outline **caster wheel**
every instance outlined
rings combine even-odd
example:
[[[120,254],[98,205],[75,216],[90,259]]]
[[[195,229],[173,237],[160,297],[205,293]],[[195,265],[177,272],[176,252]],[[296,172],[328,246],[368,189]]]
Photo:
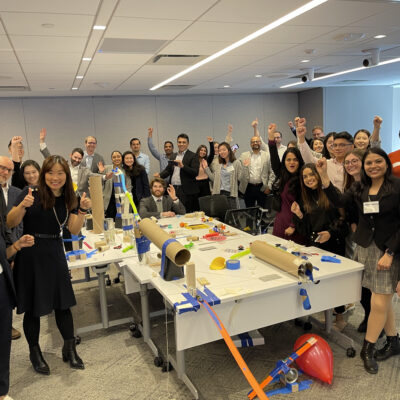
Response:
[[[81,343],[81,337],[80,336],[76,336],[75,339],[75,344],[78,345]]]
[[[295,326],[302,327],[303,325],[303,323],[300,319],[296,318],[295,317],[294,322]]]
[[[142,335],[139,329],[135,330],[133,330],[132,333],[132,337],[137,338],[143,337],[142,336]]]
[[[157,367],[162,367],[164,363],[162,358],[158,356],[154,358],[154,365]]]
[[[352,358],[354,358],[356,354],[356,350],[355,349],[351,347],[352,348],[348,348],[346,352],[347,357]]]
[[[106,281],[106,286],[111,286],[111,281],[112,280],[108,279]]]
[[[172,367],[171,363],[164,363],[162,366],[162,372],[169,372],[173,370],[173,365]]]
[[[303,326],[303,329],[306,331],[308,331],[312,329],[312,323],[308,322],[305,322]]]
[[[117,277],[115,278],[114,278],[113,282],[116,284],[120,283],[120,279],[121,278]]]

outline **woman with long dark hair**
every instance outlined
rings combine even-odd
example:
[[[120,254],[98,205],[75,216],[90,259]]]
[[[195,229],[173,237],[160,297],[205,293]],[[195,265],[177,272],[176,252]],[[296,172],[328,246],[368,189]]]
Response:
[[[205,159],[202,160],[202,165],[209,178],[213,183],[212,194],[223,194],[227,196],[230,209],[238,208],[238,183],[241,179],[242,169],[240,161],[236,159],[230,145],[226,142],[221,142],[218,147],[218,158],[213,161],[210,167]]]
[[[122,156],[122,166],[125,172],[126,177],[130,180],[132,190],[131,190],[134,202],[138,206],[140,201],[142,198],[150,196],[150,188],[147,174],[145,168],[136,161],[136,158],[132,151],[125,151]]]
[[[50,156],[44,161],[39,178],[38,190],[33,192],[31,187],[26,187],[20,194],[15,204],[7,216],[7,225],[12,228],[23,221],[24,234],[32,235],[35,239],[35,245],[30,248],[25,248],[18,252],[15,261],[14,274],[17,297],[17,314],[24,313],[23,327],[29,346],[31,363],[36,372],[46,375],[50,374],[50,369],[43,357],[39,345],[40,317],[49,314],[54,310],[57,326],[64,340],[64,345],[62,351],[62,357],[65,362],[69,361],[72,368],[79,369],[84,369],[84,364],[76,352],[74,334],[73,319],[70,309],[76,302],[70,278],[62,241],[62,232],[64,225],[73,234],[77,235],[83,226],[85,214],[91,205],[90,199],[83,194],[78,208],[78,201],[74,191],[69,167],[65,159],[59,156]]]
[[[196,177],[196,181],[198,185],[199,191],[198,197],[202,197],[205,196],[210,195],[210,181],[203,167],[202,162],[203,159],[207,160],[207,164],[210,165],[214,159],[214,145],[213,138],[207,137],[208,142],[209,140],[210,151],[209,155],[206,145],[201,145],[197,148],[196,153],[197,158],[198,156],[199,162],[199,172]]]
[[[276,178],[273,187],[274,200],[273,203],[273,209],[278,212],[275,217],[273,231],[274,235],[288,240],[292,240],[300,244],[305,244],[305,237],[296,231],[291,208],[293,201],[301,202],[299,173],[304,163],[299,150],[295,147],[291,147],[286,150],[282,157],[282,161],[280,161],[274,137],[274,133],[276,129],[276,124],[270,124],[268,128],[268,143],[271,159],[271,164]]]
[[[378,367],[377,360],[382,361],[394,355],[400,354],[400,341],[396,329],[392,302],[392,298],[398,284],[398,277],[400,265],[400,180],[392,175],[392,166],[386,153],[379,148],[369,148],[364,155],[362,163],[361,182],[356,182],[343,194],[339,194],[333,187],[328,177],[325,159],[319,160],[317,165],[327,196],[337,206],[352,207],[358,210],[358,222],[354,240],[357,244],[354,259],[365,266],[362,285],[372,291],[371,310],[368,320],[367,329],[361,356],[366,371],[370,373],[378,373]],[[387,336],[386,342],[383,348],[375,352],[375,345],[383,328]]]
[[[19,174],[20,176],[18,181],[19,181],[22,188],[26,186],[29,186],[34,187],[38,185],[40,171],[40,167],[38,163],[36,161],[32,160],[26,160],[21,165]]]

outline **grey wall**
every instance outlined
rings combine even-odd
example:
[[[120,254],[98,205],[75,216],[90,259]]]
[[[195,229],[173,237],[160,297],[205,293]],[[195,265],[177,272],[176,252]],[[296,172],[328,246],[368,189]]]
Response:
[[[307,136],[312,138],[312,128],[317,125],[324,127],[324,111],[323,88],[317,88],[298,93],[299,111],[299,115],[302,117],[306,117],[307,121],[308,131]]]
[[[39,131],[45,126],[48,134],[47,143],[52,153],[68,156],[73,147],[83,146],[83,137],[94,134],[98,140],[98,152],[104,156],[107,163],[110,159],[110,152],[115,149],[123,151],[129,149],[129,140],[133,137],[141,138],[143,152],[150,154],[147,147],[147,127],[154,126],[153,141],[162,150],[164,141],[169,139],[175,143],[177,135],[184,131],[190,136],[190,147],[194,152],[199,145],[206,142],[206,136],[212,136],[219,142],[225,138],[228,123],[232,124],[234,128],[233,134],[234,142],[239,144],[241,152],[247,150],[252,132],[251,123],[257,116],[260,124],[260,132],[265,135],[267,123],[276,122],[282,129],[284,143],[293,139],[286,122],[298,113],[298,94],[268,94],[263,95],[186,96],[130,96],[106,97],[0,99],[0,122],[2,155],[6,153],[6,146],[13,135],[21,135],[26,149],[25,159],[31,158],[41,162],[42,157],[39,151]],[[159,170],[158,162],[150,155],[152,173]]]
[[[394,115],[399,113],[399,107],[395,112],[393,108],[394,102],[394,88],[386,86],[370,86],[366,87],[329,87],[324,89],[324,125],[326,132],[333,131],[341,131],[345,130],[353,135],[357,130],[362,128],[367,129],[372,132],[373,126],[372,122],[375,115],[380,115],[383,119],[383,123],[381,129],[382,147],[385,151],[389,152],[394,149],[393,136],[398,134],[399,125],[397,120],[397,133],[393,123]]]

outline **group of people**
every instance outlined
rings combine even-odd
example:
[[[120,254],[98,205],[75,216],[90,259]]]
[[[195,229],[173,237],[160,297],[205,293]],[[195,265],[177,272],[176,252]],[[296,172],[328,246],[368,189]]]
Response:
[[[322,128],[316,125],[312,130],[312,139],[306,139],[306,119],[298,117],[288,125],[295,138],[284,146],[281,134],[274,123],[268,126],[268,142],[264,142],[259,132],[257,118],[251,125],[250,148],[237,157],[237,147],[232,145],[232,125],[228,129],[225,140],[219,143],[207,136],[208,145],[200,145],[194,153],[189,148],[189,136],[184,133],[178,135],[176,152],[172,141],[166,141],[162,152],[153,144],[153,129],[149,127],[147,138],[149,151],[159,162],[160,170],[150,178],[150,157],[142,152],[140,138],[130,139],[130,151],[112,151],[109,164],[96,152],[97,140],[92,135],[85,138],[84,148],[73,148],[67,162],[62,156],[52,155],[46,144],[47,131],[43,128],[39,135],[40,149],[45,159],[42,165],[33,160],[23,161],[24,149],[21,136],[12,137],[9,146],[10,157],[0,156],[0,209],[1,213],[0,272],[0,400],[7,396],[11,337],[16,338],[21,334],[12,328],[12,310],[16,305],[18,313],[24,313],[23,328],[29,347],[30,360],[36,372],[50,375],[50,368],[43,356],[39,345],[40,317],[55,311],[57,326],[64,340],[62,356],[73,368],[84,369],[84,363],[76,352],[71,308],[75,301],[62,243],[63,229],[77,235],[83,224],[85,215],[92,205],[89,196],[89,176],[102,176],[105,217],[116,218],[116,210],[112,172],[118,167],[125,176],[126,185],[139,209],[140,216],[164,218],[199,210],[199,198],[217,194],[226,196],[229,208],[238,208],[240,196],[247,207],[258,206],[264,208],[270,200],[276,213],[272,234],[302,244],[316,246],[324,250],[354,259],[365,265],[361,303],[365,310],[365,317],[358,329],[366,334],[361,356],[366,370],[372,374],[378,371],[378,362],[400,353],[400,342],[396,329],[391,299],[396,290],[400,295],[400,180],[393,176],[390,159],[380,147],[379,133],[382,120],[378,116],[373,119],[373,133],[361,128],[353,136],[347,132],[331,132],[325,136]],[[387,336],[383,349],[376,350],[374,346],[383,330]],[[342,322],[345,306],[335,308],[338,326]]]

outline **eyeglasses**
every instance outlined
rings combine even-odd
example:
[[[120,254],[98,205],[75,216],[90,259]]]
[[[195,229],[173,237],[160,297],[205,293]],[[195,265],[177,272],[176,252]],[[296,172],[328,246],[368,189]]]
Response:
[[[14,171],[13,168],[8,168],[2,165],[0,165],[0,169],[2,172],[6,171],[8,173],[12,173]]]
[[[353,144],[349,143],[334,143],[333,145],[332,143],[332,148],[342,148],[342,149],[346,147],[346,146],[350,146]]]
[[[251,141],[251,144],[256,144],[261,143],[261,141]]]
[[[98,143],[94,142],[87,142],[88,145],[95,145]]]
[[[354,159],[345,161],[344,164],[346,166],[353,165],[357,165],[355,164],[361,163],[361,160],[357,158]]]

